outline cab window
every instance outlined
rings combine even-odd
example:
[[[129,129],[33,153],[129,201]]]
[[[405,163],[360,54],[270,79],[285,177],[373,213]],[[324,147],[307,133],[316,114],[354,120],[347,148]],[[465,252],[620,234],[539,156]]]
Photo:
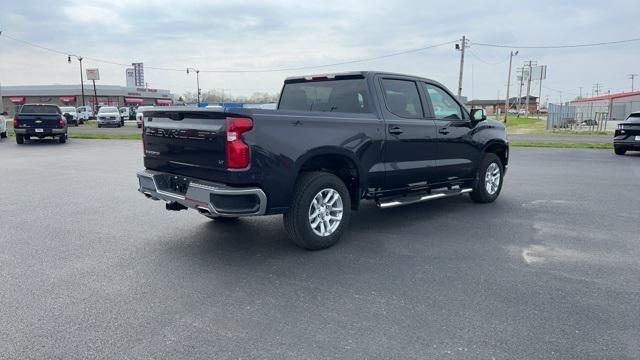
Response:
[[[385,102],[388,110],[392,113],[403,118],[423,118],[423,112],[418,89],[414,81],[391,79],[383,79],[382,82],[385,98]]]
[[[459,120],[463,119],[462,111],[461,108],[454,98],[442,89],[431,84],[423,83],[425,92],[430,98],[434,114],[436,119]]]

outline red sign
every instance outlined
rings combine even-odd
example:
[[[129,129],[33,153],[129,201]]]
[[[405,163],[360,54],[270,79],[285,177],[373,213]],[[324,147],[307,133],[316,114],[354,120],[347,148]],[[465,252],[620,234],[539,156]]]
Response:
[[[61,96],[60,95],[59,100],[64,103],[73,102],[77,99],[76,98],[75,96]]]
[[[156,99],[155,102],[158,105],[171,105],[173,104],[173,100],[171,99]]]
[[[141,104],[143,103],[143,99],[139,98],[131,98],[125,97],[124,99],[125,103],[132,104]]]
[[[21,96],[15,96],[13,97],[9,97],[9,100],[13,103],[18,103],[20,104],[25,102],[25,97]]]

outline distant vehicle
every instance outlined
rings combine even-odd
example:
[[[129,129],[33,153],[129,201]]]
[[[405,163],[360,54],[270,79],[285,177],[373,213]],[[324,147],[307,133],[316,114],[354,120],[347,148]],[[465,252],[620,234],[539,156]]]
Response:
[[[79,119],[80,124],[82,124],[86,121],[94,118],[94,116],[93,111],[91,106],[81,106],[77,108],[78,119]]]
[[[73,124],[77,127],[79,125],[79,121],[78,117],[77,110],[75,107],[67,106],[65,107],[60,107],[61,110],[67,121],[67,124]]]
[[[586,119],[580,123],[580,126],[596,126],[598,125],[598,121],[594,119]]]
[[[98,111],[97,115],[97,119],[98,127],[100,128],[104,126],[114,126],[119,127],[123,126],[123,121],[120,115],[118,108],[113,106],[102,106]]]
[[[153,109],[153,106],[139,106],[136,110],[136,120],[137,126],[138,128],[142,128],[143,122],[143,116],[144,118],[143,112],[146,110]]]
[[[1,113],[0,114],[0,139],[2,138],[6,138],[7,136],[7,131],[6,116],[9,114],[5,111]]]
[[[228,221],[238,217],[283,214],[284,227],[292,241],[306,249],[324,249],[336,243],[346,228],[351,214],[365,200],[375,201],[380,208],[388,208],[468,193],[475,202],[490,203],[498,198],[508,164],[509,147],[503,122],[488,119],[483,109],[467,110],[449,90],[433,80],[405,75],[374,72],[352,72],[287,78],[276,110],[253,109],[157,108],[147,111],[143,135],[144,170],[138,172],[139,190],[147,198],[166,201],[166,209],[176,211],[191,208],[208,218],[218,221]],[[415,217],[420,217],[420,208],[413,208]]]
[[[129,107],[122,107],[118,110],[120,110],[121,118],[122,116],[123,120],[135,120],[135,115],[136,113],[134,109]]]
[[[514,108],[510,108],[508,111],[509,114],[518,114],[518,110]]]
[[[58,138],[60,143],[65,143],[67,139],[67,123],[60,109],[57,105],[47,104],[25,104],[20,109],[13,119],[13,123],[17,144],[23,144],[25,140],[29,140],[33,137],[37,137],[41,139],[47,137]]]
[[[618,124],[614,134],[614,152],[618,155],[624,155],[628,151],[634,150],[635,151],[640,151],[640,111],[634,112],[629,115],[626,120]]]

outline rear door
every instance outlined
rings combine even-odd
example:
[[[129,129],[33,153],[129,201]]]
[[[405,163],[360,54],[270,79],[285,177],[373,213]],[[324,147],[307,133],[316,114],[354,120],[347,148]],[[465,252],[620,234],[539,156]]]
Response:
[[[438,84],[426,82],[421,82],[421,86],[426,97],[426,101],[430,110],[430,118],[434,121],[437,128],[437,163],[436,182],[455,182],[461,180],[473,178],[474,165],[479,155],[479,150],[473,145],[472,132],[472,123],[468,115],[462,107],[448,91]]]
[[[378,85],[381,91],[377,92],[382,96],[380,101],[385,124],[386,138],[384,147],[385,169],[385,191],[424,188],[436,181],[435,169],[436,165],[436,126],[433,119],[429,119],[422,100],[421,91],[417,83],[413,79],[401,77],[385,77],[379,77]]]

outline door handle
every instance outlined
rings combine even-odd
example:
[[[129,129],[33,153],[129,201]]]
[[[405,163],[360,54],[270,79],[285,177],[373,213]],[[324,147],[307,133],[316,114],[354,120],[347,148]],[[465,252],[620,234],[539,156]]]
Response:
[[[403,131],[400,127],[396,126],[392,127],[390,127],[388,131],[391,134],[395,135],[399,135],[403,133]]]
[[[449,132],[448,128],[442,128],[437,131],[441,134],[445,135],[449,133],[450,131]]]

